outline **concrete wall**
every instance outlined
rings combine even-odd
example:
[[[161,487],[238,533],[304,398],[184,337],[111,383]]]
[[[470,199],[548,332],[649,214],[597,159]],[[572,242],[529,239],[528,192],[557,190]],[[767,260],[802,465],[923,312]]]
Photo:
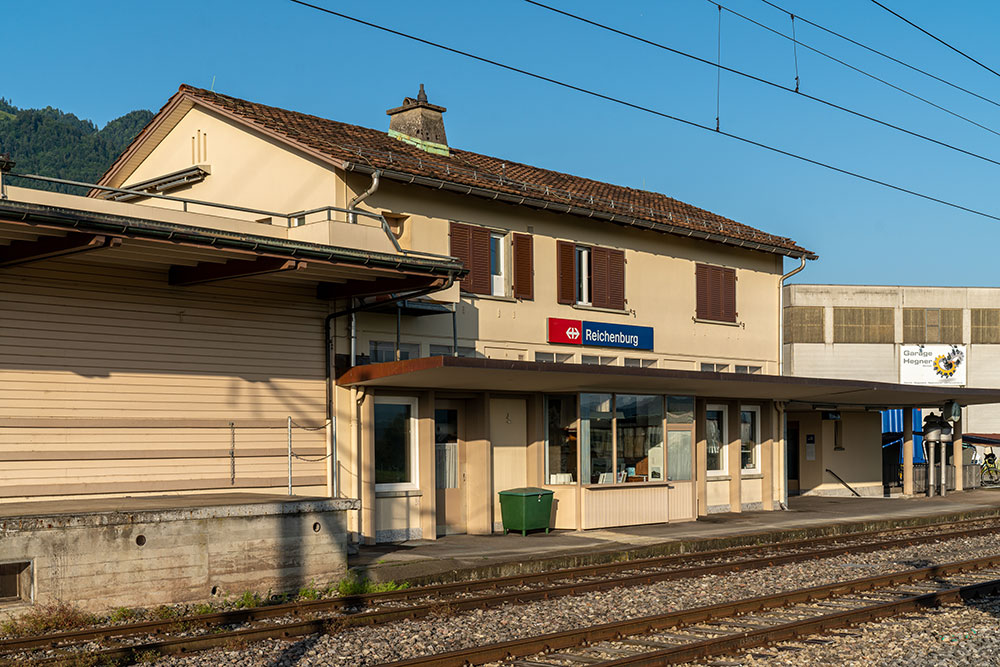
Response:
[[[234,505],[193,509],[13,517],[0,518],[0,562],[29,561],[32,569],[32,598],[35,603],[48,604],[64,601],[95,612],[122,606],[143,606],[204,600],[217,596],[238,595],[244,591],[266,592],[291,592],[311,583],[320,586],[339,580],[346,573],[345,510],[357,507],[353,499],[261,505]],[[16,614],[23,606],[4,607],[3,612]]]
[[[1000,308],[1000,288],[830,285],[802,285],[785,286],[783,298],[785,307],[804,306],[820,306],[824,308],[825,343],[787,343],[783,345],[783,373],[791,375],[898,382],[900,349],[903,339],[903,308],[955,308],[963,310],[963,329],[962,342],[966,345],[967,386],[977,388],[1000,388],[1000,345],[972,344],[970,310],[976,308]],[[833,342],[833,308],[857,306],[886,307],[895,309],[894,343],[881,344],[846,344]],[[1000,405],[969,406],[964,413],[964,430],[968,433],[1000,433]]]

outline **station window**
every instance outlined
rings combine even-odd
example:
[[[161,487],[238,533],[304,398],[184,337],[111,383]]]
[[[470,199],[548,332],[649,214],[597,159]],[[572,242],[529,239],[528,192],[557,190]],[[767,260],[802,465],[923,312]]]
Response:
[[[635,358],[625,357],[623,361],[625,367],[655,368],[657,363],[656,359],[640,358]]]
[[[663,397],[658,395],[640,395],[616,394],[615,399],[616,432],[617,440],[617,466],[620,481],[631,482],[664,481],[666,474],[664,463],[663,408]]]
[[[417,457],[418,453],[416,420],[417,402],[416,398],[376,397],[374,408],[374,453],[376,490],[404,490],[417,488]]]
[[[618,357],[610,356],[586,355],[581,355],[581,364],[599,365],[610,366],[618,365]]]
[[[435,409],[435,470],[436,488],[443,489],[458,488],[458,462],[459,458],[458,449],[458,409]]]
[[[728,448],[727,419],[727,407],[723,405],[708,405],[706,411],[706,439],[707,471],[709,475],[725,475],[728,470],[727,452]]]
[[[693,397],[673,396],[667,396],[667,479],[681,481],[692,479],[693,463],[693,446],[694,402]]]
[[[606,484],[615,483],[612,430],[612,394],[580,394],[580,443],[583,466],[581,477],[585,482]]]
[[[760,471],[759,461],[760,439],[760,408],[755,406],[742,406],[740,416],[741,460],[741,471],[755,473]]]
[[[701,363],[700,367],[701,371],[708,372],[729,372],[729,364],[707,363]]]
[[[534,352],[534,360],[537,362],[560,363],[570,363],[573,359],[573,353],[568,353]]]
[[[576,429],[577,395],[550,395],[545,397],[546,427],[546,478],[548,484],[572,484],[576,482],[578,436]]]
[[[621,250],[593,246],[579,246],[571,242],[557,241],[557,302],[561,304],[589,306],[618,310],[624,310],[626,301],[624,289],[625,273],[625,253]]]
[[[746,365],[737,365],[733,367],[735,373],[750,374],[760,374],[762,370],[762,366]]]
[[[395,361],[396,345],[393,341],[373,341],[370,341],[370,363],[377,363]],[[416,358],[420,356],[420,345],[417,343],[400,343],[399,348],[399,360],[406,360]]]
[[[590,248],[577,246],[575,250],[575,281],[576,303],[582,305],[591,305],[592,282],[591,263],[590,258],[591,252]]]
[[[494,232],[490,234],[490,282],[491,294],[495,296],[507,296],[506,277],[506,240],[505,235]]]

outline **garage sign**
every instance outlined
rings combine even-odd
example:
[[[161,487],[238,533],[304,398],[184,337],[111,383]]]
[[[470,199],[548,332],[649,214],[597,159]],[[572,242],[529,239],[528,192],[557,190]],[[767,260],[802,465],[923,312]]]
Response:
[[[955,386],[964,386],[966,382],[966,349],[964,345],[929,345],[904,345],[900,347],[900,383],[905,384]]]
[[[612,324],[560,318],[548,318],[548,342],[562,344],[649,350],[653,349],[653,327]]]

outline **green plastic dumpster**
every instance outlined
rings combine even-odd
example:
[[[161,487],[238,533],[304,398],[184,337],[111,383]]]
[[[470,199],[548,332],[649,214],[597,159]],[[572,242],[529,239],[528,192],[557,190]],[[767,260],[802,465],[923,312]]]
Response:
[[[544,529],[548,534],[552,507],[553,491],[540,488],[527,487],[499,491],[503,527],[506,535],[511,530],[520,531],[523,537],[528,530]]]

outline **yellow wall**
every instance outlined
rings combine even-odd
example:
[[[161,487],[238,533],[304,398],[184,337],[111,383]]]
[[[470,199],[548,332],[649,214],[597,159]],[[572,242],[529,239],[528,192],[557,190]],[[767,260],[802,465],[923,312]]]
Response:
[[[881,416],[879,412],[853,412],[841,411],[842,437],[843,450],[835,449],[835,422],[831,420],[822,420],[820,412],[790,412],[788,419],[800,422],[800,487],[803,494],[818,495],[853,495],[826,470],[830,469],[862,495],[882,495],[882,479]],[[814,434],[816,438],[816,461],[806,461],[806,434]]]

